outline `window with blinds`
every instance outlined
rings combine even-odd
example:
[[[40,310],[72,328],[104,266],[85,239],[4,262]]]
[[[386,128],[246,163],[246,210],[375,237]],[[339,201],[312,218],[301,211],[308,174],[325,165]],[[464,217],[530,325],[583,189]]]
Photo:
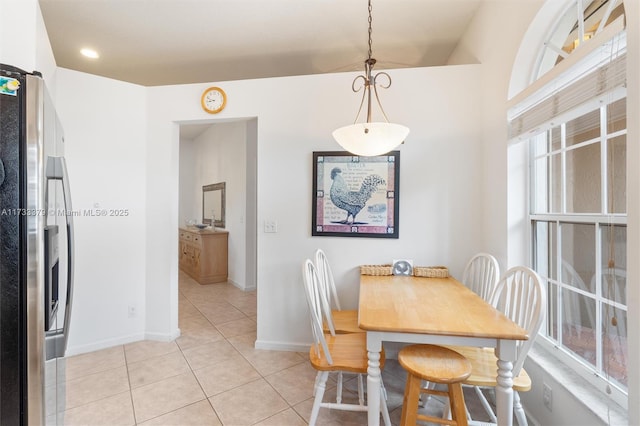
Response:
[[[615,1],[588,2],[579,0],[572,9],[583,22],[553,36],[565,43],[563,49],[556,49],[554,66],[512,101],[508,114],[510,143],[526,142],[529,146],[529,220],[531,228],[532,266],[546,283],[548,305],[543,340],[563,354],[560,358],[589,381],[596,383],[622,405],[627,403],[627,352],[626,249],[627,245],[626,188],[626,36],[623,23],[623,8]],[[572,48],[568,40],[576,34],[586,34],[591,31],[588,43],[576,43]],[[542,60],[552,62],[547,42]],[[607,31],[601,22],[592,18],[599,15],[610,25]],[[570,20],[563,16],[563,24],[571,24]]]

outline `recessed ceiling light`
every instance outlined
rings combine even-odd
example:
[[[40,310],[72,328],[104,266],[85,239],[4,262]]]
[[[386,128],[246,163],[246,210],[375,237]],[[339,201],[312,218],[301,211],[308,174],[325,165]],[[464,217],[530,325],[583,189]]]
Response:
[[[95,50],[87,48],[82,48],[80,51],[80,53],[84,56],[88,58],[95,59],[99,58],[99,55]]]

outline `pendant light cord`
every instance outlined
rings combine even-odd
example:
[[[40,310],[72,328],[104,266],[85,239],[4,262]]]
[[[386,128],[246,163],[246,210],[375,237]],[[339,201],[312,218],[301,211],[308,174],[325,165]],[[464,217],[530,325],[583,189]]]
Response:
[[[372,57],[372,7],[371,0],[369,0],[368,3],[368,60],[371,61]]]
[[[377,61],[372,56],[372,5],[371,0],[368,1],[368,56],[365,62],[365,75],[357,76],[352,83],[352,90],[357,93],[364,88],[360,105],[354,121],[354,125],[358,121],[364,105],[367,101],[367,107],[366,122],[370,123],[372,119],[372,105],[371,88],[373,88],[374,96],[385,122],[390,123],[379,98],[377,90],[377,79],[380,75],[387,79],[386,84],[382,83],[378,84],[384,89],[391,87],[391,78],[388,73],[382,72],[372,75],[373,68]],[[356,88],[356,82],[362,78],[362,86]],[[365,127],[365,133],[369,131]]]

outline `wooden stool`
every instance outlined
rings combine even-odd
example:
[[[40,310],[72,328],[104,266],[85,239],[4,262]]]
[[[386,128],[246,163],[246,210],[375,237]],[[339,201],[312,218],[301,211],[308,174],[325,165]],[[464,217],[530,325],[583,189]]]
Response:
[[[398,355],[398,360],[400,364],[408,373],[404,396],[401,422],[401,426],[414,425],[419,420],[441,424],[467,426],[467,418],[461,383],[471,375],[471,364],[465,357],[454,351],[443,347],[432,345],[411,345],[403,348]],[[418,403],[421,392],[448,397],[452,420],[418,414]],[[420,388],[422,380],[440,384],[448,384],[448,392]]]

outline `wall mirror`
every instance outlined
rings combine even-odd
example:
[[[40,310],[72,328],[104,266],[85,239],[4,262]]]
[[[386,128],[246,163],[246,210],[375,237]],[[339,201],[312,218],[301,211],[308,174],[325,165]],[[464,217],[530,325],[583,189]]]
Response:
[[[207,224],[213,226],[223,228],[225,227],[225,189],[226,183],[222,182],[203,186],[203,224]]]

